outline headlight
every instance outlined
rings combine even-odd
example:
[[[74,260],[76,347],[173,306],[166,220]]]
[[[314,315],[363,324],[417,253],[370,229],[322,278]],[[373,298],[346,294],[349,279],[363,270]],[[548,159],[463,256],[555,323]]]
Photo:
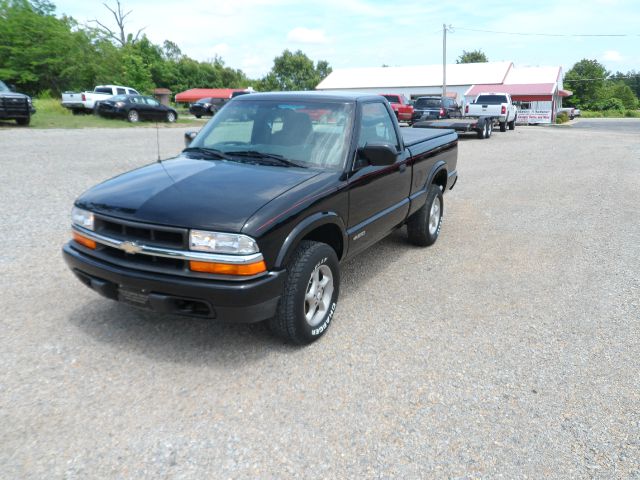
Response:
[[[27,97],[28,104],[31,105],[32,105],[32,101],[31,97]]]
[[[85,228],[89,230],[94,230],[94,217],[93,213],[76,207],[73,207],[71,215],[72,219],[72,223],[78,226]]]
[[[205,231],[195,230],[190,230],[190,249],[193,250],[213,253],[245,255],[259,252],[258,246],[254,239],[245,235]]]
[[[120,101],[118,102],[116,102],[115,105],[116,107],[121,108],[125,106],[125,103]]]

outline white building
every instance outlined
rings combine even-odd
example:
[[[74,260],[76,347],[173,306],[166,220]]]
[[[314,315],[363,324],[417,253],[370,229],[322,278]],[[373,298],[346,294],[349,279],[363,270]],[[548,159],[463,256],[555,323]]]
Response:
[[[555,114],[562,105],[562,98],[572,93],[562,89],[562,67],[515,67],[513,62],[487,62],[485,63],[455,64],[447,65],[447,96],[454,98],[460,104],[471,101],[479,92],[508,92],[519,107],[519,123],[550,123],[555,120]],[[402,94],[411,99],[427,95],[442,95],[442,64],[421,66],[356,68],[336,69],[315,88],[324,91],[352,91],[376,94],[385,94],[389,93]]]
[[[336,69],[317,86],[315,90],[336,91],[354,91],[373,94],[388,93],[404,94],[407,98],[415,98],[427,95],[441,95],[443,78],[442,65],[433,65],[398,67],[380,67]],[[455,97],[460,104],[465,93],[475,84],[502,84],[513,65],[513,62],[487,62],[485,63],[455,64],[447,65],[447,96]]]

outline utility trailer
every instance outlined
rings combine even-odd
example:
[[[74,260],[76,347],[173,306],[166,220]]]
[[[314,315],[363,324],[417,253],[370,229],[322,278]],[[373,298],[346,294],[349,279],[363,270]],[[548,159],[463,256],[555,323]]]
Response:
[[[447,129],[454,130],[459,133],[475,133],[479,139],[489,138],[493,130],[493,124],[497,121],[497,117],[491,116],[463,117],[435,120],[420,121],[413,124],[413,128],[426,128]]]

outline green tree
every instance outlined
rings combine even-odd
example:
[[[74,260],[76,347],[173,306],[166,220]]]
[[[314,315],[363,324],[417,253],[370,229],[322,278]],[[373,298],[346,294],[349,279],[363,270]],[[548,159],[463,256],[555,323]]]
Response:
[[[611,81],[607,82],[604,92],[605,100],[614,99],[618,99],[624,109],[634,109],[638,108],[638,99],[632,89],[624,82],[619,80],[617,81]]]
[[[274,64],[271,70],[259,83],[258,88],[263,91],[272,91],[311,90],[315,88],[321,80],[331,73],[332,69],[326,61],[320,60],[316,64],[300,50],[293,53],[286,48],[282,54],[274,59]]]
[[[623,82],[631,88],[637,98],[640,98],[640,72],[636,72],[635,70],[631,70],[625,73],[619,71],[610,77],[615,80],[619,80]]]
[[[456,64],[477,63],[484,63],[489,61],[485,53],[479,49],[477,50],[469,51],[463,50],[462,54],[456,59]]]
[[[565,102],[568,106],[572,106],[584,109],[594,108],[597,103],[605,98],[605,83],[608,73],[604,66],[596,60],[582,59],[566,72],[564,79],[564,86],[573,92],[572,96],[567,98]]]
[[[60,19],[53,16],[54,7],[50,2],[42,1],[30,2],[26,0],[0,0],[0,77],[19,86],[21,90],[32,95],[43,91],[58,92],[88,79],[84,70],[78,68],[79,62],[86,59],[91,47],[91,42],[87,32],[72,29],[77,26],[73,20],[65,17]]]

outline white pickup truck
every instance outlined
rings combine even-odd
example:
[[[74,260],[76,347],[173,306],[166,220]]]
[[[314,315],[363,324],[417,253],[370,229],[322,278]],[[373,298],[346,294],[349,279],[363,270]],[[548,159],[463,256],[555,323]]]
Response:
[[[122,95],[127,94],[140,95],[134,88],[115,85],[100,85],[95,87],[93,91],[87,91],[79,93],[71,92],[63,92],[61,105],[71,110],[75,114],[86,112],[93,112],[99,102],[107,99],[115,95]]]
[[[487,93],[480,93],[473,102],[466,105],[464,113],[465,116],[489,116],[494,117],[498,120],[501,132],[505,132],[508,125],[509,130],[514,130],[517,117],[517,108],[513,104],[510,95],[506,93],[498,93],[491,92]]]

